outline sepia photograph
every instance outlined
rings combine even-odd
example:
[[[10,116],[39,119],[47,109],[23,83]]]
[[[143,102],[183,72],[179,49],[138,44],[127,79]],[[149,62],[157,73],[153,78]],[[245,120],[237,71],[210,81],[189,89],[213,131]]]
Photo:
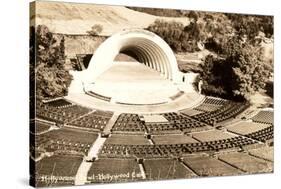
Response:
[[[274,19],[273,15],[259,15],[172,9],[47,1],[30,2],[29,51],[30,65],[29,69],[30,137],[29,155],[30,159],[30,185],[36,187],[45,187],[149,181],[257,174],[274,172]]]

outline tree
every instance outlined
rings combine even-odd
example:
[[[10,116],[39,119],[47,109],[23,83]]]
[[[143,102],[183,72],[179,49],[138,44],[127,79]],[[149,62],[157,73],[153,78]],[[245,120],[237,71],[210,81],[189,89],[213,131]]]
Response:
[[[35,96],[36,98],[35,89],[35,27],[33,26],[30,27],[29,50],[29,62],[30,60],[29,69],[29,93],[30,111],[30,115],[29,113],[30,119],[33,119],[35,115]]]
[[[270,76],[271,72],[270,70],[264,61],[263,53],[261,47],[254,46],[247,42],[243,43],[235,43],[238,47],[234,48],[234,51],[229,51],[228,57],[227,57],[226,61],[231,62],[233,66],[233,77],[234,79],[232,84],[233,86],[232,93],[233,91],[234,96],[242,96],[246,99],[249,99],[249,95],[253,94],[253,93],[265,88],[267,82]]]
[[[38,25],[36,31],[36,61],[35,65],[36,85],[36,98],[40,100],[47,98],[52,98],[67,95],[67,90],[71,82],[72,77],[71,76],[64,66],[65,61],[64,46],[64,37],[60,41],[56,39],[46,26],[42,25]]]
[[[210,55],[206,57],[205,62],[202,66],[201,78],[203,82],[202,90],[205,94],[219,96],[226,98],[237,99],[244,99],[249,100],[250,95],[264,88],[270,76],[270,70],[266,64],[263,60],[262,48],[251,45],[249,42],[244,42],[238,38],[234,37],[228,42],[228,46],[226,48],[224,57],[216,58]]]
[[[258,35],[262,32],[264,33],[266,37],[270,38],[273,34],[273,16],[265,16],[251,15],[247,15],[231,14],[229,13],[225,15],[231,20],[233,28],[235,29],[236,33],[236,35],[243,37],[251,43],[255,43],[255,40]]]
[[[225,98],[229,98],[229,85],[226,84],[227,80],[229,83],[229,76],[230,68],[225,64],[224,59],[217,58],[212,55],[205,56],[205,60],[204,64],[201,64],[201,69],[200,78],[203,82],[202,87],[202,92],[207,95],[216,96]]]
[[[199,17],[198,13],[195,11],[190,11],[187,15],[188,18],[192,19],[193,22],[197,22],[197,21]]]
[[[163,40],[167,42],[172,49],[177,52],[193,52],[198,50],[197,43],[197,38],[192,37],[197,35],[197,29],[196,25],[192,25],[189,27],[183,25],[182,23],[173,21],[169,22],[167,22],[163,20],[157,20],[147,28],[150,31],[155,33],[160,36]]]
[[[200,15],[202,20],[204,20],[198,23],[197,22],[200,33],[199,31],[199,39],[205,46],[205,48],[216,53],[222,53],[224,44],[227,44],[228,40],[232,37],[233,33],[234,30],[228,17],[221,13],[211,13],[205,12]]]
[[[91,30],[86,32],[89,33],[87,34],[94,36],[96,36],[100,34],[103,30],[103,29],[102,25],[98,24],[94,24],[96,25],[92,26]]]

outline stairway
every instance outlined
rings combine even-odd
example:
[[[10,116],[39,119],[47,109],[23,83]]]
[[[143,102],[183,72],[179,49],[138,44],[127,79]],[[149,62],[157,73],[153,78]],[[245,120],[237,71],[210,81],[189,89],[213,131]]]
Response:
[[[111,133],[111,130],[113,126],[118,118],[120,114],[121,113],[116,113],[116,111],[108,122],[103,131],[103,134],[107,135]]]
[[[80,165],[80,166],[75,177],[75,185],[84,185],[87,181],[87,176],[90,169],[92,165],[92,162],[93,160],[98,158],[98,154],[103,145],[107,138],[101,137],[100,133],[98,137],[91,147],[88,153],[87,158],[86,156]]]

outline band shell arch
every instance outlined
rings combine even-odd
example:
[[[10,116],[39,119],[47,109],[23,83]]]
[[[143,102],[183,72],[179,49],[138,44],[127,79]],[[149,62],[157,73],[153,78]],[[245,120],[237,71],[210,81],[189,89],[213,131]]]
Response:
[[[178,73],[178,69],[177,62],[175,56],[173,52],[167,43],[161,38],[155,34],[146,30],[138,29],[132,30],[125,30],[120,32],[113,35],[107,39],[98,47],[93,56],[86,71],[86,77],[88,82],[94,82],[96,78],[109,68],[115,63],[114,58],[120,53],[127,54],[136,58],[139,62],[144,64],[149,67],[161,73],[167,79],[175,81]]]

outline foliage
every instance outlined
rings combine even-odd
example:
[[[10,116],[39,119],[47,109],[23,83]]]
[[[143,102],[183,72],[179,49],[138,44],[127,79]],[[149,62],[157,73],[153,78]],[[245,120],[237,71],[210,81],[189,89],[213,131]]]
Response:
[[[196,20],[195,25],[196,23],[198,30],[198,37],[196,40],[201,43],[204,44],[207,49],[213,51],[217,53],[221,53],[223,50],[222,46],[223,46],[228,43],[226,42],[232,37],[234,29],[233,28],[231,24],[231,22],[224,14],[220,13],[214,13],[202,12],[199,14],[195,15],[191,15],[192,20],[195,20]],[[196,19],[198,16],[197,20]]]
[[[273,16],[246,15],[227,13],[218,13],[194,11],[188,11],[168,9],[159,9],[147,8],[129,7],[130,9],[154,15],[160,16],[183,17],[188,17],[190,24],[181,28],[173,28],[175,22],[156,21],[155,23],[148,27],[148,30],[154,32],[167,40],[167,42],[172,48],[174,50],[178,52],[193,52],[198,50],[197,46],[199,44],[216,53],[223,54],[224,52],[224,47],[233,36],[236,36],[248,41],[253,45],[258,45],[260,42],[260,36],[264,33],[265,37],[269,38],[273,36]]]
[[[35,65],[36,83],[36,97],[39,99],[54,97],[63,96],[67,94],[67,90],[72,78],[68,71],[64,67],[65,60],[64,49],[64,38],[62,38],[60,42],[56,39],[46,26],[42,25],[38,25],[36,31],[36,61]]]
[[[233,94],[236,96],[242,96],[248,100],[248,95],[252,94],[262,88],[264,88],[270,76],[270,71],[266,65],[263,61],[264,60],[262,50],[262,48],[253,46],[248,43],[238,43],[234,42],[236,46],[230,52],[226,61],[232,62],[233,66],[233,72],[235,80],[233,84]]]
[[[36,35],[35,33],[35,29],[32,25],[32,27],[30,27],[30,31],[29,46],[29,55],[30,65],[29,70],[30,68],[29,72],[30,76],[30,84],[33,84],[35,80],[35,39]],[[30,95],[32,95],[31,93]]]
[[[207,49],[212,50],[218,53],[222,53],[223,47],[233,35],[234,30],[231,23],[230,19],[221,13],[212,14],[210,13],[199,13],[194,11],[190,11],[185,15],[190,19],[190,24],[184,26],[182,23],[173,21],[169,22],[166,22],[162,20],[157,20],[151,25],[147,29],[157,34],[165,40],[169,44],[171,48],[177,52],[194,52],[199,50],[198,44],[205,45]]]
[[[166,22],[162,20],[157,20],[147,28],[150,31],[155,33],[165,40],[174,51],[179,52],[193,52],[199,50],[197,46],[197,32],[198,30],[197,25],[190,25],[186,28],[182,23],[173,21],[169,22]]]
[[[258,35],[262,32],[264,33],[266,37],[270,38],[273,34],[273,18],[272,16],[268,16],[248,15],[230,14],[226,14],[231,21],[234,28],[239,36],[244,37],[252,43],[253,43]]]
[[[229,72],[231,72],[231,67],[229,67],[225,64],[223,59],[220,59],[216,58],[212,55],[208,55],[205,59],[205,60],[204,64],[201,64],[201,70],[202,68],[201,74],[200,76],[203,82],[202,85],[202,92],[207,95],[216,96],[225,98],[229,98],[229,91],[230,89],[228,87],[229,85],[225,83],[231,80]]]
[[[86,32],[89,33],[87,34],[94,36],[96,36],[100,34],[103,30],[103,29],[102,25],[98,24],[94,24],[96,25],[92,26],[91,30]]]
[[[197,22],[199,18],[199,14],[195,11],[189,11],[189,13],[187,13],[187,17],[191,19],[193,23],[194,22]]]
[[[30,110],[30,118],[33,119],[35,114],[35,78],[35,27],[31,26],[30,29],[29,47],[29,62],[30,60],[29,69],[29,92]]]
[[[212,94],[218,96],[226,97],[234,99],[249,99],[249,95],[252,94],[260,89],[265,87],[267,81],[270,76],[270,70],[263,61],[263,53],[261,53],[262,49],[260,47],[256,47],[247,42],[244,42],[234,37],[228,42],[228,46],[225,51],[225,58],[216,58],[211,55],[207,56],[203,65],[202,64],[202,69],[201,78],[203,81],[202,91],[209,95]]]
[[[137,7],[126,7],[128,8],[136,11],[145,13],[157,16],[172,17],[181,17],[185,16],[185,12],[188,12],[183,10],[170,9],[154,8]]]
[[[266,94],[272,98],[273,98],[274,92],[274,86],[273,81],[268,81],[266,84],[265,90],[266,88]]]
[[[269,38],[273,36],[273,16],[244,15],[188,11],[183,14],[190,19],[190,24],[186,26],[178,22],[166,22],[162,20],[156,20],[154,24],[150,25],[148,29],[163,38],[175,52],[193,52],[198,50],[198,44],[213,52],[217,55],[216,57],[211,55],[206,57],[204,62],[201,66],[202,91],[208,95],[212,95],[239,100],[248,99],[250,95],[266,87],[266,83],[273,72],[273,62],[266,60],[264,50],[261,43],[265,36]]]

